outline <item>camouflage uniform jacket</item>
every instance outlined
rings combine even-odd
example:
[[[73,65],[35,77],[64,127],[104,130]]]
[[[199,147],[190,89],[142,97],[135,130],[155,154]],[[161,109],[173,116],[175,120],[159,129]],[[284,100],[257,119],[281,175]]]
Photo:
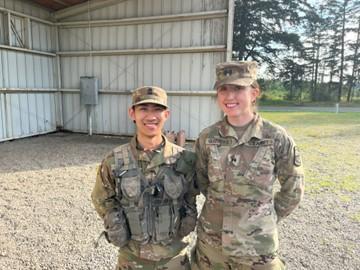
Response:
[[[140,148],[134,136],[131,141],[127,144],[122,145],[116,148],[110,153],[106,157],[102,162],[97,174],[96,182],[91,196],[93,204],[100,217],[104,218],[107,212],[113,209],[122,209],[121,200],[121,194],[117,194],[116,190],[118,190],[116,186],[115,175],[114,177],[116,167],[115,162],[115,152],[119,153],[123,149],[130,149],[130,154],[136,161],[138,167],[147,181],[151,182],[155,180],[160,168],[179,163],[185,153],[189,154],[189,152],[178,146],[170,142],[163,136],[164,142],[163,147],[157,150],[150,156]],[[131,253],[138,257],[155,261],[165,258],[169,258],[178,254],[185,246],[181,238],[175,235],[171,238],[171,242],[166,245],[150,243],[145,244],[131,239],[128,244],[119,250],[127,253]],[[186,215],[194,216],[196,221],[197,212],[196,207],[196,196],[198,192],[194,187],[194,177],[195,173],[193,164],[190,171],[185,176],[189,181],[186,193],[183,201],[186,211]]]
[[[254,120],[245,131],[242,137],[238,138],[236,132],[228,123],[226,118],[209,127],[202,131],[195,144],[197,156],[196,168],[198,185],[202,193],[207,197],[198,224],[198,240],[210,247],[221,247],[224,255],[237,257],[256,256],[276,256],[278,248],[278,241],[277,222],[282,218],[290,214],[299,203],[302,197],[304,189],[304,178],[300,155],[292,139],[283,128],[263,119],[256,114]],[[273,186],[276,179],[280,182],[281,187],[280,191],[273,195]]]

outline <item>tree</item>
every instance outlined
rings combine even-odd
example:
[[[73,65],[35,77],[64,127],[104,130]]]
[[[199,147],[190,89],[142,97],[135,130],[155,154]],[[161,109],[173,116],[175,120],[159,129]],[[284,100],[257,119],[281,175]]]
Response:
[[[360,52],[359,54],[360,40],[360,16],[358,16],[358,21],[357,30],[355,27],[356,35],[357,37],[355,42],[348,45],[353,52],[354,53],[347,58],[351,61],[352,61],[352,72],[348,79],[349,85],[347,97],[347,102],[350,102],[353,93],[352,93],[354,86],[355,82],[359,80],[359,68],[360,70],[359,64]]]
[[[304,72],[304,66],[299,64],[292,58],[285,58],[283,61],[282,71],[280,72],[279,77],[284,81],[284,85],[289,91],[289,97],[288,95],[289,100],[293,100],[295,96],[295,89],[302,89],[302,83]],[[300,90],[299,94],[300,100],[301,98],[301,92]]]
[[[309,6],[305,0],[278,0],[272,1],[258,0],[235,0],[234,35],[233,47],[234,53],[234,58],[241,60],[246,60],[251,59],[267,63],[272,71],[276,65],[276,60],[283,51],[292,48],[300,50],[302,46],[299,36],[296,32],[290,32],[285,30],[286,26],[293,26],[301,23],[305,13],[309,11]]]
[[[325,47],[324,28],[326,28],[326,20],[323,16],[323,7],[321,6],[318,8],[314,7],[312,11],[307,14],[307,19],[305,27],[305,31],[304,35],[307,37],[303,41],[304,45],[303,56],[304,61],[305,59],[307,69],[310,70],[311,78],[311,87],[310,91],[312,100],[317,100],[318,98],[317,87],[318,85],[319,67],[322,60],[322,55]]]
[[[332,32],[333,47],[330,47],[335,56],[338,51],[340,56],[340,61],[337,67],[339,71],[339,79],[337,99],[339,101],[341,100],[344,78],[344,73],[346,69],[345,54],[345,49],[347,45],[345,38],[346,34],[352,29],[348,27],[349,20],[359,11],[359,1],[341,0],[328,0],[326,4],[327,11],[330,19],[331,25],[330,29]]]

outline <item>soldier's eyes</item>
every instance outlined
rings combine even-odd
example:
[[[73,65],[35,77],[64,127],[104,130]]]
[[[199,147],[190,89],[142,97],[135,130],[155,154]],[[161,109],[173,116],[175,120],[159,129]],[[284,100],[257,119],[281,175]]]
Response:
[[[142,111],[147,111],[147,108],[145,107],[139,107],[139,110]]]
[[[247,88],[240,86],[234,86],[230,87],[222,87],[218,89],[218,92],[225,93],[227,91],[234,91],[238,92],[239,91],[244,90]]]

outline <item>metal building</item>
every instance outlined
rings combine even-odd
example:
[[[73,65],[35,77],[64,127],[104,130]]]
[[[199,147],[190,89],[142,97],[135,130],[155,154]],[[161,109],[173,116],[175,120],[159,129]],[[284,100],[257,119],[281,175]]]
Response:
[[[46,133],[61,129],[87,133],[90,127],[94,133],[105,134],[132,135],[134,131],[134,125],[128,120],[127,113],[132,90],[142,85],[156,85],[168,90],[171,116],[166,126],[169,130],[185,130],[188,138],[196,138],[201,129],[219,119],[220,113],[215,104],[213,86],[214,82],[215,64],[231,59],[232,43],[232,26],[234,5],[233,0],[76,0],[69,1],[48,0],[0,0],[0,141]],[[99,93],[97,105],[83,105],[80,98],[80,77],[96,77],[98,83]]]

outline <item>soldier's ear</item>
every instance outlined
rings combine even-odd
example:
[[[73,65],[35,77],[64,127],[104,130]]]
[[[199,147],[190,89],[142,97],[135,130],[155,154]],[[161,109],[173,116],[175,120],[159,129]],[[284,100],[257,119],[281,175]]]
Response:
[[[135,107],[132,106],[132,108],[131,106],[128,110],[128,115],[131,120],[135,123]]]
[[[251,87],[252,99],[256,101],[256,100],[260,95],[260,90],[257,88]]]
[[[164,113],[165,118],[167,121],[168,117],[169,119],[170,113],[169,109],[166,109]]]

